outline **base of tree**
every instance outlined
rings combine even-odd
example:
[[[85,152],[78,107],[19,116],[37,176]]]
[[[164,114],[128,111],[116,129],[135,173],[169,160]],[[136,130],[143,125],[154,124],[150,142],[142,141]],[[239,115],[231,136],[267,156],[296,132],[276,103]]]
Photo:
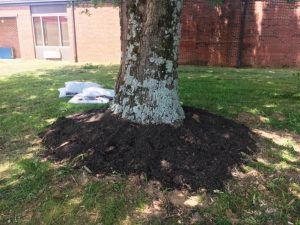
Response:
[[[149,179],[159,181],[165,188],[197,190],[199,188],[206,188],[207,190],[222,189],[224,181],[230,178],[232,169],[245,161],[245,155],[252,155],[256,150],[256,143],[250,130],[245,126],[228,119],[197,109],[185,108],[186,118],[182,126],[178,128],[167,125],[140,125],[126,121],[104,110],[95,110],[58,119],[42,136],[42,142],[48,149],[44,155],[56,161],[67,161],[77,168],[87,166],[94,174],[108,174],[112,172],[116,172],[127,175],[132,174],[143,174]]]

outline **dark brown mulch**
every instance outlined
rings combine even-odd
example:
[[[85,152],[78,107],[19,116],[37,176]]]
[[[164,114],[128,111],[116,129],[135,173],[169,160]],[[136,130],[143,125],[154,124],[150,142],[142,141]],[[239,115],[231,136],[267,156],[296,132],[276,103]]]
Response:
[[[185,108],[186,118],[182,126],[177,128],[167,125],[155,125],[144,126],[132,123],[121,119],[107,111],[95,110],[58,119],[42,136],[42,142],[48,148],[44,155],[56,161],[68,160],[79,167],[86,165],[94,173],[107,174],[113,172],[125,174],[145,174],[148,179],[157,180],[166,188],[188,188],[192,191],[202,187],[209,190],[222,189],[224,181],[230,178],[232,168],[243,163],[245,159],[245,154],[250,155],[256,151],[256,145],[251,132],[246,126],[202,110]]]

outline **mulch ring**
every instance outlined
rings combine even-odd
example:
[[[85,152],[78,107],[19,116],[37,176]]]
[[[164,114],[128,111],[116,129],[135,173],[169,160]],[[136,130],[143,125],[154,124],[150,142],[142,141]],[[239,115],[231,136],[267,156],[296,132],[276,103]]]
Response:
[[[85,166],[95,174],[107,175],[115,172],[127,175],[132,174],[143,175],[152,180],[159,181],[164,188],[196,190],[202,188],[209,190],[222,189],[225,181],[231,177],[231,170],[235,167],[241,165],[249,155],[255,154],[257,148],[253,134],[248,127],[217,115],[198,109],[185,108],[186,118],[182,126],[177,128],[167,125],[141,125],[129,122],[118,117],[105,110],[95,110],[60,118],[41,135],[42,143],[48,148],[42,155],[57,162],[66,161],[78,168]]]

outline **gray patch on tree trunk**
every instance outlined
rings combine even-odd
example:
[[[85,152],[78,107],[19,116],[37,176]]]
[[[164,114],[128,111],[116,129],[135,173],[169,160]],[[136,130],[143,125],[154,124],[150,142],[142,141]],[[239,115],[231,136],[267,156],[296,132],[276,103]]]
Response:
[[[128,76],[125,80],[125,84],[121,87],[121,91],[125,97],[118,103],[114,102],[111,106],[111,110],[115,113],[120,114],[122,118],[125,118],[138,123],[145,124],[176,124],[181,122],[185,118],[184,113],[179,101],[178,92],[178,81],[170,78],[166,80],[156,80],[151,78],[147,78],[143,83],[140,82],[132,76]],[[167,88],[171,86],[173,88]]]

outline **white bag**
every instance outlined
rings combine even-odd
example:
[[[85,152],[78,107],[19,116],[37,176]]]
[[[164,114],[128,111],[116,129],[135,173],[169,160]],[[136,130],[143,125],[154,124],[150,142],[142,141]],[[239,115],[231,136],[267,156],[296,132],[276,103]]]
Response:
[[[111,89],[107,89],[96,87],[91,87],[83,89],[83,96],[90,97],[104,96],[106,97],[113,98],[115,95],[115,91]]]
[[[84,90],[83,89],[91,87],[100,87],[98,88],[102,87],[101,85],[91,82],[84,82],[72,81],[68,81],[70,82],[65,82],[66,93],[80,93]]]
[[[80,94],[75,95],[74,97],[69,100],[69,103],[76,104],[105,104],[109,103],[109,99],[104,97],[90,97],[82,96],[84,95],[80,93]]]
[[[90,82],[84,82],[83,86],[83,90],[84,89],[92,87],[95,87],[102,88],[103,86],[96,83]]]
[[[66,88],[60,88],[58,89],[59,93],[59,98],[63,98],[67,96],[66,93]]]
[[[66,92],[69,93],[81,93],[83,89],[83,82],[71,81],[70,82],[66,82],[65,84]]]

